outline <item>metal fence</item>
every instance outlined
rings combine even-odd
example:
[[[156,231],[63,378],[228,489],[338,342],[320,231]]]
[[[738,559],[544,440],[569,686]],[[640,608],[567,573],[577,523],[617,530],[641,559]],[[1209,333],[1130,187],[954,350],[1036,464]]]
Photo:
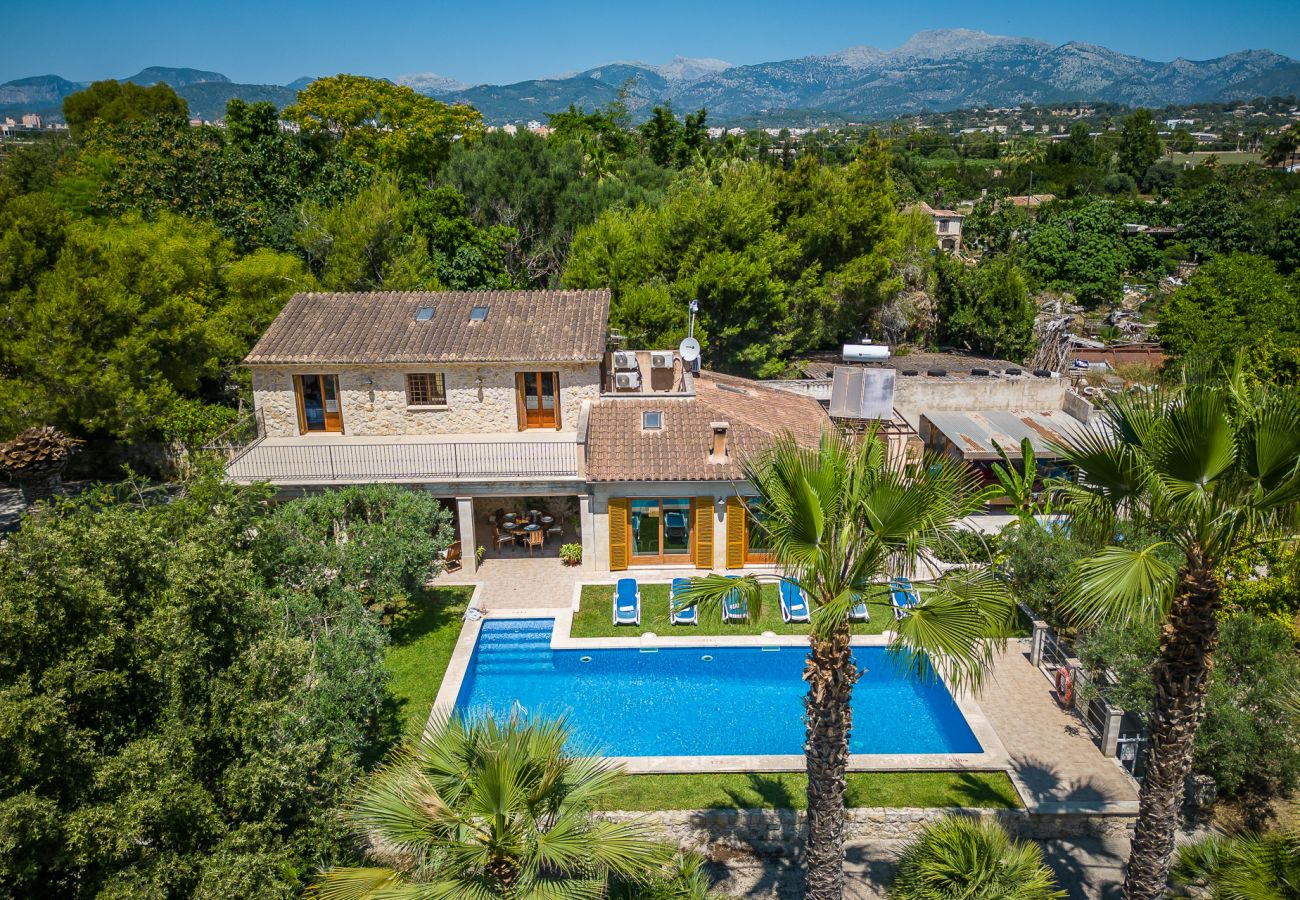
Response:
[[[372,444],[337,444],[321,443],[286,445],[257,441],[229,460],[227,475],[241,481],[333,482],[360,479],[368,481],[405,481],[451,479],[576,477],[578,473],[577,444],[566,442],[485,441]]]
[[[1073,654],[1072,648],[1043,621],[1031,615],[1033,635],[1031,662],[1053,678],[1062,667],[1070,672],[1074,693],[1072,707],[1098,741],[1103,755],[1117,758],[1131,774],[1140,778],[1145,769],[1146,733],[1139,718],[1111,704],[1106,697],[1108,685],[1095,682]]]

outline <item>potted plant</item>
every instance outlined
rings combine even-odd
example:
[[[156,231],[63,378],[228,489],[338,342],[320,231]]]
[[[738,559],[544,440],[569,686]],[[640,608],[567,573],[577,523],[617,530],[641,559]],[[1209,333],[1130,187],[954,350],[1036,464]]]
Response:
[[[559,557],[566,566],[573,566],[581,564],[582,558],[582,545],[579,543],[568,543],[561,546],[559,552]]]
[[[486,548],[482,545],[477,545],[475,552],[476,565],[481,566],[485,557]]]

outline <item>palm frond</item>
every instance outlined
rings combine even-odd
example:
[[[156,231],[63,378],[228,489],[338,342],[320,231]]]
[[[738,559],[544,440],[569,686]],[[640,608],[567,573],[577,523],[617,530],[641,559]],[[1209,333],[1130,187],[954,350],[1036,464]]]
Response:
[[[1159,551],[1168,544],[1156,543],[1140,549],[1116,546],[1108,546],[1079,562],[1062,603],[1062,608],[1081,625],[1107,621],[1133,621],[1158,622],[1166,615],[1176,584],[1177,570],[1159,557]]]

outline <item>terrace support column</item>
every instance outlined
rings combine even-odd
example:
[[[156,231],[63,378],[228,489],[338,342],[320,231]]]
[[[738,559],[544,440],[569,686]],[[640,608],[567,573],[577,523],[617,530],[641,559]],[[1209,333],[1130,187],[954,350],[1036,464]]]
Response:
[[[474,510],[473,497],[456,497],[459,533],[461,542],[462,565],[469,568],[471,572],[477,571],[478,566],[476,549],[478,545],[475,533]]]
[[[578,494],[579,516],[579,525],[582,549],[582,565],[585,570],[593,570],[596,564],[595,549],[595,543],[596,525],[591,506],[591,493]]]

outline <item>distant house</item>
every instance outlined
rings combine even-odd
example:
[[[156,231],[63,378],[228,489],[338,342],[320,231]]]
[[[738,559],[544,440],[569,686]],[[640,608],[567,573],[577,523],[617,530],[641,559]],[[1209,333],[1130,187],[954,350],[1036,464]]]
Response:
[[[941,209],[934,209],[923,201],[907,208],[906,212],[918,211],[933,219],[935,226],[935,234],[940,248],[951,252],[960,251],[962,246],[962,224],[965,216],[953,210]]]

